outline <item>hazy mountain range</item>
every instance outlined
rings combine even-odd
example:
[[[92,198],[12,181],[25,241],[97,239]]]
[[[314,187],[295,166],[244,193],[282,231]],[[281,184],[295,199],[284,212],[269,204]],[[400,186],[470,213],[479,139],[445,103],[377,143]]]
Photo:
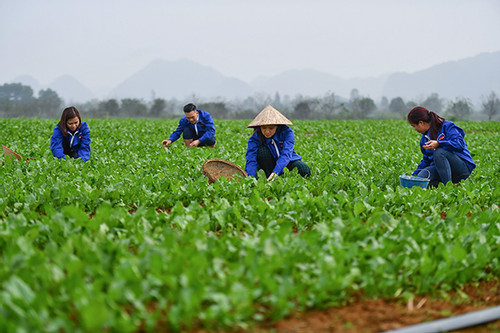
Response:
[[[26,75],[15,78],[10,82],[19,82],[31,86],[37,95],[40,89],[52,88],[67,102],[84,102],[94,98],[104,99],[111,98],[137,98],[148,100],[154,98],[185,98],[192,95],[208,98],[220,97],[224,99],[245,98],[256,93],[265,93],[273,96],[276,92],[292,97],[298,94],[305,96],[322,96],[328,92],[344,97],[349,97],[351,90],[357,88],[361,96],[368,96],[378,101],[383,95],[389,99],[400,96],[407,100],[434,93],[451,100],[457,97],[467,97],[477,104],[483,96],[488,94],[493,90],[500,94],[500,52],[483,53],[470,58],[443,63],[414,73],[398,73],[372,78],[354,78],[348,79],[311,69],[289,70],[275,76],[261,77],[251,82],[245,82],[237,78],[228,77],[211,68],[186,59],[171,61],[160,59],[154,60],[142,69],[129,77],[108,92],[96,94],[73,77],[68,75],[62,76],[47,85],[43,86],[33,76]]]
[[[35,98],[37,97],[40,90],[49,88],[57,92],[57,94],[67,102],[85,102],[97,98],[97,95],[81,83],[74,77],[70,75],[64,75],[57,78],[47,85],[43,85],[33,77],[29,75],[23,75],[11,80],[11,83],[21,83],[29,86],[33,89]]]

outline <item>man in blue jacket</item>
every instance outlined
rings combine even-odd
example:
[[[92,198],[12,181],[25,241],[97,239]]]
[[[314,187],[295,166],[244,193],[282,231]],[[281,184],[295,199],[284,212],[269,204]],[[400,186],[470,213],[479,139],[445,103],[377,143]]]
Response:
[[[212,148],[214,147],[216,142],[215,137],[215,129],[214,122],[210,114],[205,111],[197,109],[195,105],[191,103],[184,106],[184,110],[185,116],[180,120],[177,128],[170,136],[168,140],[162,140],[162,146],[169,146],[179,138],[182,133],[186,147],[195,147],[208,146]]]

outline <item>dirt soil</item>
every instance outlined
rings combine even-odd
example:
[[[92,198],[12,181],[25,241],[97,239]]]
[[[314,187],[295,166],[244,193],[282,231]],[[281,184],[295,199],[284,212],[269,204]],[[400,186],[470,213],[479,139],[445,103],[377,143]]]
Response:
[[[461,290],[462,294],[458,292],[449,292],[448,301],[427,296],[418,296],[412,301],[405,303],[396,299],[365,299],[360,295],[355,296],[351,304],[341,307],[334,307],[323,310],[316,310],[303,313],[294,313],[287,319],[253,328],[248,332],[269,333],[303,333],[307,332],[318,333],[330,332],[341,333],[349,333],[382,332],[471,312],[486,309],[500,305],[500,279],[497,280],[466,285]],[[453,332],[468,333],[483,333],[500,332],[500,319],[483,325],[461,329]],[[196,333],[207,333],[202,330],[197,330]]]
[[[348,333],[369,332],[381,332],[400,328],[421,323],[476,311],[500,305],[500,280],[463,286],[462,290],[468,297],[463,296],[456,292],[449,293],[450,298],[446,301],[434,299],[431,297],[421,296],[406,304],[397,299],[386,299],[370,300],[359,297],[348,306],[337,308],[330,308],[320,311],[312,311],[304,313],[297,313],[286,319],[273,324],[268,328],[256,329],[255,332],[275,332],[284,333],[313,332],[317,333],[324,332],[344,332]],[[460,330],[456,332],[500,332],[500,320],[491,323]]]

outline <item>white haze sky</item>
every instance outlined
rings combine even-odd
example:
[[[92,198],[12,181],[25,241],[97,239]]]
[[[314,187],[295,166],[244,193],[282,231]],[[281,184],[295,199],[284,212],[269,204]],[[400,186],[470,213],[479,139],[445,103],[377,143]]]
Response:
[[[257,0],[245,1],[231,0],[187,0],[183,1],[163,0],[87,0],[83,1],[57,0],[0,0],[0,84],[10,81],[20,75],[32,75],[43,85],[62,75],[72,75],[95,92],[112,88],[157,58],[173,61],[186,58],[212,68],[227,76],[236,77],[248,82],[258,77],[278,74],[286,70],[311,68],[345,78],[378,76],[398,71],[413,72],[447,61],[471,57],[483,52],[500,51],[500,0]]]

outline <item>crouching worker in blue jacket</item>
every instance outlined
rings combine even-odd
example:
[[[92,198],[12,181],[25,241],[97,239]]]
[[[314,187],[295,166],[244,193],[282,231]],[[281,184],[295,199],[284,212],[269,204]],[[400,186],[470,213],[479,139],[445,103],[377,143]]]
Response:
[[[161,145],[168,147],[179,138],[182,133],[186,147],[197,147],[208,146],[212,148],[214,147],[216,142],[215,137],[215,129],[214,122],[210,114],[205,111],[197,109],[195,105],[191,103],[184,106],[185,117],[182,117],[177,128],[170,136],[168,140],[163,140]]]
[[[80,158],[85,161],[89,160],[91,151],[90,144],[90,132],[87,123],[81,121],[81,117],[79,112],[76,107],[72,106],[64,109],[60,121],[53,130],[50,147],[52,152],[55,157],[65,159],[66,155],[72,158]]]
[[[435,187],[441,182],[445,184],[450,181],[457,183],[469,177],[472,171],[476,166],[472,158],[464,139],[465,133],[462,129],[450,121],[448,121],[423,107],[415,107],[409,113],[407,117],[409,123],[417,131],[422,134],[420,142],[420,147],[423,157],[420,163],[413,174],[424,178],[430,178],[429,186]]]
[[[311,172],[309,166],[301,160],[301,156],[297,155],[294,150],[295,139],[293,130],[286,125],[293,125],[288,119],[270,105],[266,106],[247,127],[254,128],[254,132],[248,142],[248,146],[246,156],[246,172],[251,176],[257,177],[257,171],[260,169],[264,170],[267,180],[272,180],[283,173],[285,166],[290,170],[297,168],[298,173],[304,177],[309,176]]]

